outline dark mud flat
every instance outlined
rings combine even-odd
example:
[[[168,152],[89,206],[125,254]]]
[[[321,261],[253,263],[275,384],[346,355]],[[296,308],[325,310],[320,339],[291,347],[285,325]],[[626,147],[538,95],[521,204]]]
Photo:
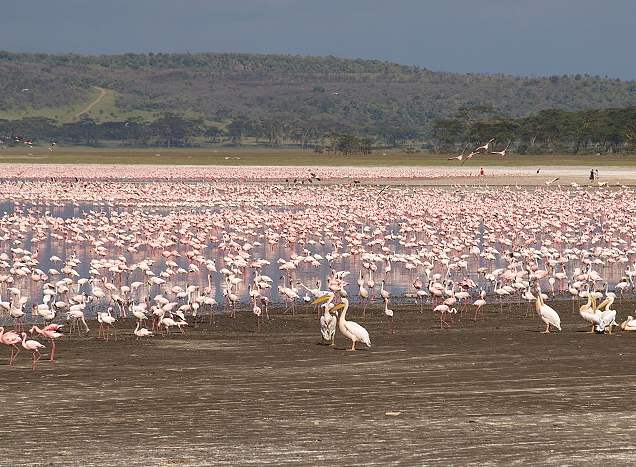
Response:
[[[373,349],[356,352],[344,352],[347,343],[338,335],[336,350],[319,344],[316,316],[276,316],[256,334],[251,313],[245,313],[235,320],[221,318],[210,332],[201,326],[186,335],[135,341],[119,322],[120,339],[108,342],[74,338],[59,342],[59,363],[45,362],[32,374],[26,353],[20,355],[18,368],[0,367],[0,464],[101,465],[286,465],[353,465],[357,464],[450,465],[628,465],[636,463],[636,334],[592,335],[566,303],[559,307],[565,332],[540,335],[537,317],[523,318],[525,308],[514,311],[515,317],[490,310],[485,319],[476,323],[465,319],[450,330],[437,330],[432,314],[396,310],[396,335],[389,335],[380,311],[374,309],[365,320],[353,316],[370,330]],[[634,308],[632,304],[618,305],[621,317]]]

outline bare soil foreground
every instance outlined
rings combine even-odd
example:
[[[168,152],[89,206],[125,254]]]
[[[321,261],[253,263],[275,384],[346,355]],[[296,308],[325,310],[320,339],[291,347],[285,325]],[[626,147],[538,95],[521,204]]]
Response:
[[[375,309],[363,319],[356,308],[349,314],[371,331],[372,349],[346,353],[347,341],[338,333],[335,348],[319,345],[319,329],[315,314],[274,316],[255,333],[253,314],[244,311],[234,320],[222,316],[210,330],[201,324],[184,335],[137,340],[120,322],[117,341],[63,337],[58,345],[59,361],[54,364],[44,360],[33,374],[26,351],[19,356],[17,368],[0,367],[0,463],[4,465],[226,465],[354,465],[358,464],[449,465],[633,465],[636,461],[636,414],[633,394],[636,387],[636,335],[617,330],[613,335],[593,335],[567,302],[554,305],[561,314],[564,332],[544,335],[535,314],[524,319],[525,305],[510,310],[491,307],[483,320],[473,322],[466,316],[449,330],[439,330],[432,313],[396,308],[396,334],[390,335],[381,310]],[[635,309],[632,302],[617,305],[621,318]]]

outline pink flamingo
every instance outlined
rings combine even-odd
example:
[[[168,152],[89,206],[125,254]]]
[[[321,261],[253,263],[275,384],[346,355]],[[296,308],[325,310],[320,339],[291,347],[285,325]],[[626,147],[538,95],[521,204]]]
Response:
[[[40,360],[41,356],[39,349],[46,347],[37,341],[33,340],[26,340],[27,334],[24,332],[22,332],[22,346],[24,349],[32,351],[33,357],[32,370],[35,370],[36,364]],[[37,354],[37,359],[36,357]]]
[[[12,353],[9,362],[9,366],[12,366],[20,351],[20,350],[16,345],[21,342],[20,336],[16,333],[12,331],[4,332],[4,327],[0,327],[0,342],[8,346],[12,346]]]
[[[444,304],[439,304],[441,305],[437,305],[434,309],[434,312],[436,312],[440,313],[440,328],[443,328],[445,324],[448,329],[450,326],[446,320],[444,319],[444,315],[451,312],[451,308],[448,305]]]
[[[56,347],[55,340],[65,335],[57,331],[62,327],[56,324],[51,324],[42,329],[37,326],[33,326],[30,330],[31,335],[34,331],[43,336],[51,341],[52,347],[50,358],[50,361],[55,361],[55,353]]]
[[[476,300],[473,304],[475,307],[476,305],[475,314],[473,318],[473,321],[476,321],[479,312],[484,305],[486,305],[486,299],[485,301],[486,296],[486,292],[482,289],[480,293],[480,298]]]

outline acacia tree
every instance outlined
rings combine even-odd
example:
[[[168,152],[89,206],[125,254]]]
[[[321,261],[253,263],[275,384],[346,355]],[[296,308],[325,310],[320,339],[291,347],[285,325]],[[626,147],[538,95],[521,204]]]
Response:
[[[201,121],[197,120],[187,120],[182,116],[170,113],[162,115],[159,119],[155,120],[150,126],[150,131],[157,141],[164,145],[169,147],[174,146],[185,146],[190,144],[192,137],[201,134]]]

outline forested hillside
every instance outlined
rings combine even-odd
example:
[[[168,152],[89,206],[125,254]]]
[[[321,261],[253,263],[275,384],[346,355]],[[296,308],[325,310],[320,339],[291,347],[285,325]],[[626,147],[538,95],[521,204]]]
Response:
[[[189,144],[196,140],[215,141],[228,140],[239,143],[248,137],[270,145],[293,143],[318,146],[335,134],[369,139],[376,144],[397,145],[407,142],[431,140],[437,146],[474,136],[467,129],[481,123],[517,122],[548,109],[572,112],[587,110],[636,106],[636,83],[589,76],[518,77],[498,75],[459,75],[371,60],[350,60],[331,57],[314,57],[238,54],[132,54],[101,56],[22,54],[0,52],[0,120],[0,134],[37,131],[34,137],[67,139],[71,143],[94,144],[103,139],[121,140],[130,144]],[[459,122],[462,131],[445,128],[450,122]]]

